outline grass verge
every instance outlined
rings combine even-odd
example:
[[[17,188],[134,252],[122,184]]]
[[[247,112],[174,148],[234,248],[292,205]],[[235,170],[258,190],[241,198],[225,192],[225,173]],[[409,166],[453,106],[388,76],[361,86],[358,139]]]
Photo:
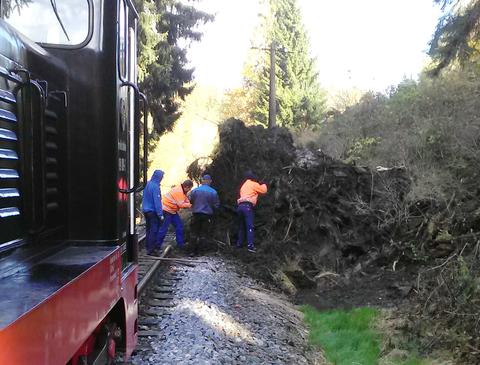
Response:
[[[347,310],[318,311],[306,305],[303,309],[306,322],[310,330],[310,343],[323,349],[326,359],[333,365],[375,365],[379,364],[388,365],[426,365],[430,363],[420,359],[416,355],[407,354],[403,351],[398,351],[398,358],[394,356],[381,359],[382,347],[382,337],[375,325],[381,314],[379,310],[366,307]]]

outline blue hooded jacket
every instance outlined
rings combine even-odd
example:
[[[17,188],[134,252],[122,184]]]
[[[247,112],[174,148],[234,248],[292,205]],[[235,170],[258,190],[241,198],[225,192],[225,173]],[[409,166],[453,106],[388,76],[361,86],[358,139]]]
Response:
[[[143,193],[142,206],[142,210],[144,213],[151,212],[156,212],[158,217],[163,217],[163,210],[161,200],[161,196],[160,183],[163,178],[164,174],[163,170],[155,170],[150,181],[147,184],[145,188]]]

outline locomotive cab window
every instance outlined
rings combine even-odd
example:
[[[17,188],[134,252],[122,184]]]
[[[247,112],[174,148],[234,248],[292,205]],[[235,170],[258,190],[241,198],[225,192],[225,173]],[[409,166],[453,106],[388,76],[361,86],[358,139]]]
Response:
[[[90,20],[90,5],[88,0],[0,0],[1,6],[1,15],[4,20],[20,32],[32,40],[38,43],[65,46],[78,46],[87,40],[89,34]]]

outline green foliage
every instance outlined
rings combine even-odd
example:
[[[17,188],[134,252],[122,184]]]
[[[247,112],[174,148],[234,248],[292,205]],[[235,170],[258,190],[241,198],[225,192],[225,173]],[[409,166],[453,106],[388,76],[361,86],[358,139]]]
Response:
[[[474,67],[447,72],[435,79],[421,77],[419,81],[406,80],[396,87],[391,89],[388,95],[368,93],[361,98],[358,104],[347,108],[343,113],[332,116],[322,127],[317,136],[315,146],[334,157],[348,161],[371,166],[406,166],[411,176],[413,183],[412,198],[431,198],[449,200],[455,190],[459,195],[471,200],[475,195],[475,189],[477,165],[480,160],[480,120],[477,116],[480,102],[476,96],[480,88],[480,70]]]
[[[196,0],[186,2],[177,0],[135,0],[140,15],[139,26],[139,53],[138,57],[140,86],[146,93],[149,98],[155,133],[159,133],[166,129],[171,129],[174,123],[180,115],[179,108],[179,100],[183,100],[193,89],[190,83],[193,77],[193,69],[189,68],[186,55],[188,43],[200,40],[202,35],[197,29],[198,25],[214,20],[213,16],[197,9],[194,4]]]
[[[466,3],[459,0],[435,0],[435,2],[441,4],[446,13],[439,21],[434,35],[431,41],[429,53],[434,62],[431,74],[436,75],[442,70],[453,63],[457,60],[463,63],[479,53],[476,46],[478,37],[480,33],[480,1],[474,0],[467,2],[467,6],[462,4]]]
[[[348,152],[348,157],[346,161],[349,163],[357,162],[356,161],[369,159],[371,151],[373,150],[373,147],[379,144],[381,140],[379,137],[367,137],[365,138],[360,138],[355,140],[350,148]]]
[[[255,108],[255,104],[252,95],[252,91],[246,88],[239,88],[228,91],[225,95],[223,102],[221,106],[221,120],[227,120],[231,118],[236,118],[244,121],[246,125],[251,125],[255,124],[251,114],[251,111]]]
[[[309,56],[309,43],[306,32],[303,26],[300,11],[295,0],[268,0],[268,13],[263,18],[262,27],[263,41],[266,46],[273,42],[276,46],[276,62],[275,66],[276,82],[277,123],[282,126],[298,128],[305,128],[318,125],[321,121],[325,108],[325,95],[319,86],[315,60]],[[245,70],[245,88],[253,90],[252,98],[256,104],[252,115],[255,120],[263,124],[268,125],[269,87],[269,79],[270,59],[267,51],[259,50],[255,59],[248,61]]]
[[[373,328],[374,321],[378,314],[377,310],[370,308],[359,308],[348,311],[336,310],[324,312],[320,312],[310,307],[306,307],[303,309],[305,316],[305,320],[310,329],[310,342],[321,347],[325,351],[325,355],[328,361],[336,365],[349,365],[353,364],[372,365],[376,364],[380,354],[380,336]]]

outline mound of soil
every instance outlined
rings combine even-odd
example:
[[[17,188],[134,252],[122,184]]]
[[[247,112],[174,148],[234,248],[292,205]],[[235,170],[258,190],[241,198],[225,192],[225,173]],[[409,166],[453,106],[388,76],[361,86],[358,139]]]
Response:
[[[265,129],[259,126],[247,127],[240,120],[230,119],[220,126],[219,144],[212,158],[211,164],[203,167],[199,161],[193,162],[188,170],[189,176],[197,181],[203,172],[213,176],[213,186],[219,193],[224,209],[217,218],[215,233],[217,241],[226,243],[235,242],[237,227],[235,211],[239,188],[246,170],[253,170],[260,180],[267,182],[269,189],[268,194],[260,198],[255,214],[255,242],[259,252],[254,256],[245,256],[247,261],[260,273],[278,278],[279,269],[291,281],[299,287],[314,285],[313,279],[318,273],[328,270],[342,272],[354,266],[360,257],[365,258],[366,253],[380,246],[389,235],[398,214],[397,205],[409,189],[410,182],[402,169],[385,169],[381,171],[373,171],[366,168],[347,164],[332,158],[317,150],[299,149],[295,147],[291,134],[284,128]]]

